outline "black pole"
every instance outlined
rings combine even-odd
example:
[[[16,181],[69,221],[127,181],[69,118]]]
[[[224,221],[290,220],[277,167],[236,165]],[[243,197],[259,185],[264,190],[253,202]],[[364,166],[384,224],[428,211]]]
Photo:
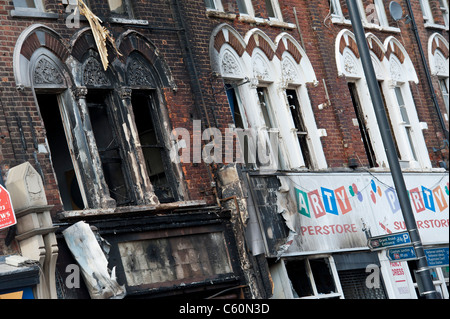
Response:
[[[350,15],[362,64],[368,85],[380,131],[390,168],[406,227],[417,255],[417,269],[416,276],[419,287],[423,296],[428,299],[440,299],[433,284],[427,261],[420,236],[412,209],[407,190],[397,155],[396,149],[387,116],[384,108],[384,104],[372,62],[370,53],[356,0],[346,0]]]

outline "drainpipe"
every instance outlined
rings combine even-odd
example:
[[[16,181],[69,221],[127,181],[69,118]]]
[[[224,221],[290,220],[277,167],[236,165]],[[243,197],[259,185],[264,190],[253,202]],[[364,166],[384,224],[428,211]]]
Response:
[[[368,45],[356,0],[346,0],[349,11],[356,40],[361,59],[379,127],[389,164],[392,176],[406,227],[410,236],[412,244],[416,252],[417,258],[417,282],[423,284],[421,295],[428,299],[440,299],[435,289],[418,229],[409,198],[408,193],[399,162],[392,134],[385,109],[383,104],[383,100],[374,69]]]
[[[439,106],[433,85],[431,75],[422,45],[421,41],[416,22],[412,8],[410,0],[406,0],[407,5],[412,24],[413,31],[418,45],[419,51],[424,68],[427,80],[431,93],[431,97],[437,113],[439,120],[441,126],[444,133],[445,140],[449,141],[449,132],[446,127],[441,110]]]

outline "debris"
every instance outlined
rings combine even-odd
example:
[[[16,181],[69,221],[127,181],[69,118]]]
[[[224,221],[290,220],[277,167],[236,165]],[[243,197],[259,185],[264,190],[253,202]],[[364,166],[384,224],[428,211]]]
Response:
[[[79,222],[63,231],[64,237],[69,248],[81,269],[83,277],[92,299],[120,299],[126,296],[125,286],[120,286],[116,280],[115,266],[111,272],[108,268],[108,261],[101,248],[94,233],[86,222]]]

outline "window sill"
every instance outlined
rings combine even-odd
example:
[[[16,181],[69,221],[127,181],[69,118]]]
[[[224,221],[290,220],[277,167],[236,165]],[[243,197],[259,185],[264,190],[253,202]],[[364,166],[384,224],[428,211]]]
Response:
[[[433,29],[446,30],[448,31],[449,29],[450,28],[444,25],[440,25],[433,23],[425,22],[424,27],[425,25],[425,28]]]
[[[58,13],[46,12],[35,10],[13,9],[15,10],[11,10],[10,15],[11,13],[11,17],[22,18],[36,18],[43,19],[41,18],[48,19],[56,19],[60,18]]]
[[[119,24],[136,25],[149,25],[149,24],[148,20],[142,20],[126,18],[118,17],[111,17],[107,20],[111,23]]]
[[[66,211],[59,213],[59,216],[64,219],[79,218],[84,218],[102,216],[108,216],[124,214],[131,213],[148,213],[149,211],[154,212],[177,209],[180,209],[194,207],[206,206],[208,204],[202,200],[193,200],[191,201],[182,201],[171,203],[155,205],[129,206],[125,207],[109,208],[92,209],[88,209],[77,211]]]
[[[235,20],[238,16],[238,20],[245,23],[261,25],[267,25],[273,27],[283,28],[290,29],[294,29],[296,28],[295,24],[283,22],[283,21],[273,18],[269,18],[267,19],[254,17],[250,15],[246,14],[241,14],[239,15],[231,13],[227,13],[222,11],[207,9],[206,13],[207,17],[212,18],[219,18],[231,20]]]
[[[366,29],[371,29],[380,31],[385,32],[397,33],[401,33],[401,29],[396,27],[386,26],[382,26],[371,23],[368,23],[363,21],[363,27]],[[342,25],[351,26],[351,20],[345,19],[344,17],[336,16],[332,16],[331,20],[333,24],[338,24]]]
[[[236,19],[237,15],[236,14],[228,13],[227,13],[223,11],[215,10],[211,9],[207,9],[206,13],[207,17],[212,18],[221,18],[223,19],[232,20]]]

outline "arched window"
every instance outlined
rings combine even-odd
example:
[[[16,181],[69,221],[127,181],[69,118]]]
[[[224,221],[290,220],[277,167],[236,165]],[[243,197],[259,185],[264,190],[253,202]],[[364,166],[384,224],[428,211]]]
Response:
[[[409,81],[418,81],[414,67],[406,51],[395,38],[389,37],[383,45],[380,40],[372,34],[368,34],[367,37],[371,51],[372,60],[383,97],[385,109],[389,119],[391,128],[397,149],[398,156],[404,168],[426,168],[431,169],[431,164],[426,147],[422,131],[423,125],[419,122],[412,94],[409,85]],[[387,160],[372,103],[363,71],[354,35],[349,30],[342,30],[338,37],[336,47],[336,56],[339,73],[347,78],[354,107],[369,163],[371,167],[388,167]]]
[[[435,32],[430,38],[428,45],[428,51],[430,59],[430,68],[431,72],[437,79],[439,83],[438,91],[440,91],[443,102],[445,107],[447,120],[450,115],[449,108],[449,45],[447,40],[441,35]]]
[[[224,24],[215,29],[211,38],[210,49],[212,68],[225,79],[228,99],[236,127],[246,129],[258,138],[258,143],[248,143],[244,148],[244,156],[247,160],[253,159],[256,166],[263,170],[264,161],[277,164],[277,169],[294,170],[303,168],[314,169],[322,169],[327,167],[320,139],[324,132],[317,129],[306,87],[307,82],[317,83],[312,66],[304,51],[294,38],[285,33],[280,34],[274,42],[259,29],[250,30],[244,38],[234,29]]]

